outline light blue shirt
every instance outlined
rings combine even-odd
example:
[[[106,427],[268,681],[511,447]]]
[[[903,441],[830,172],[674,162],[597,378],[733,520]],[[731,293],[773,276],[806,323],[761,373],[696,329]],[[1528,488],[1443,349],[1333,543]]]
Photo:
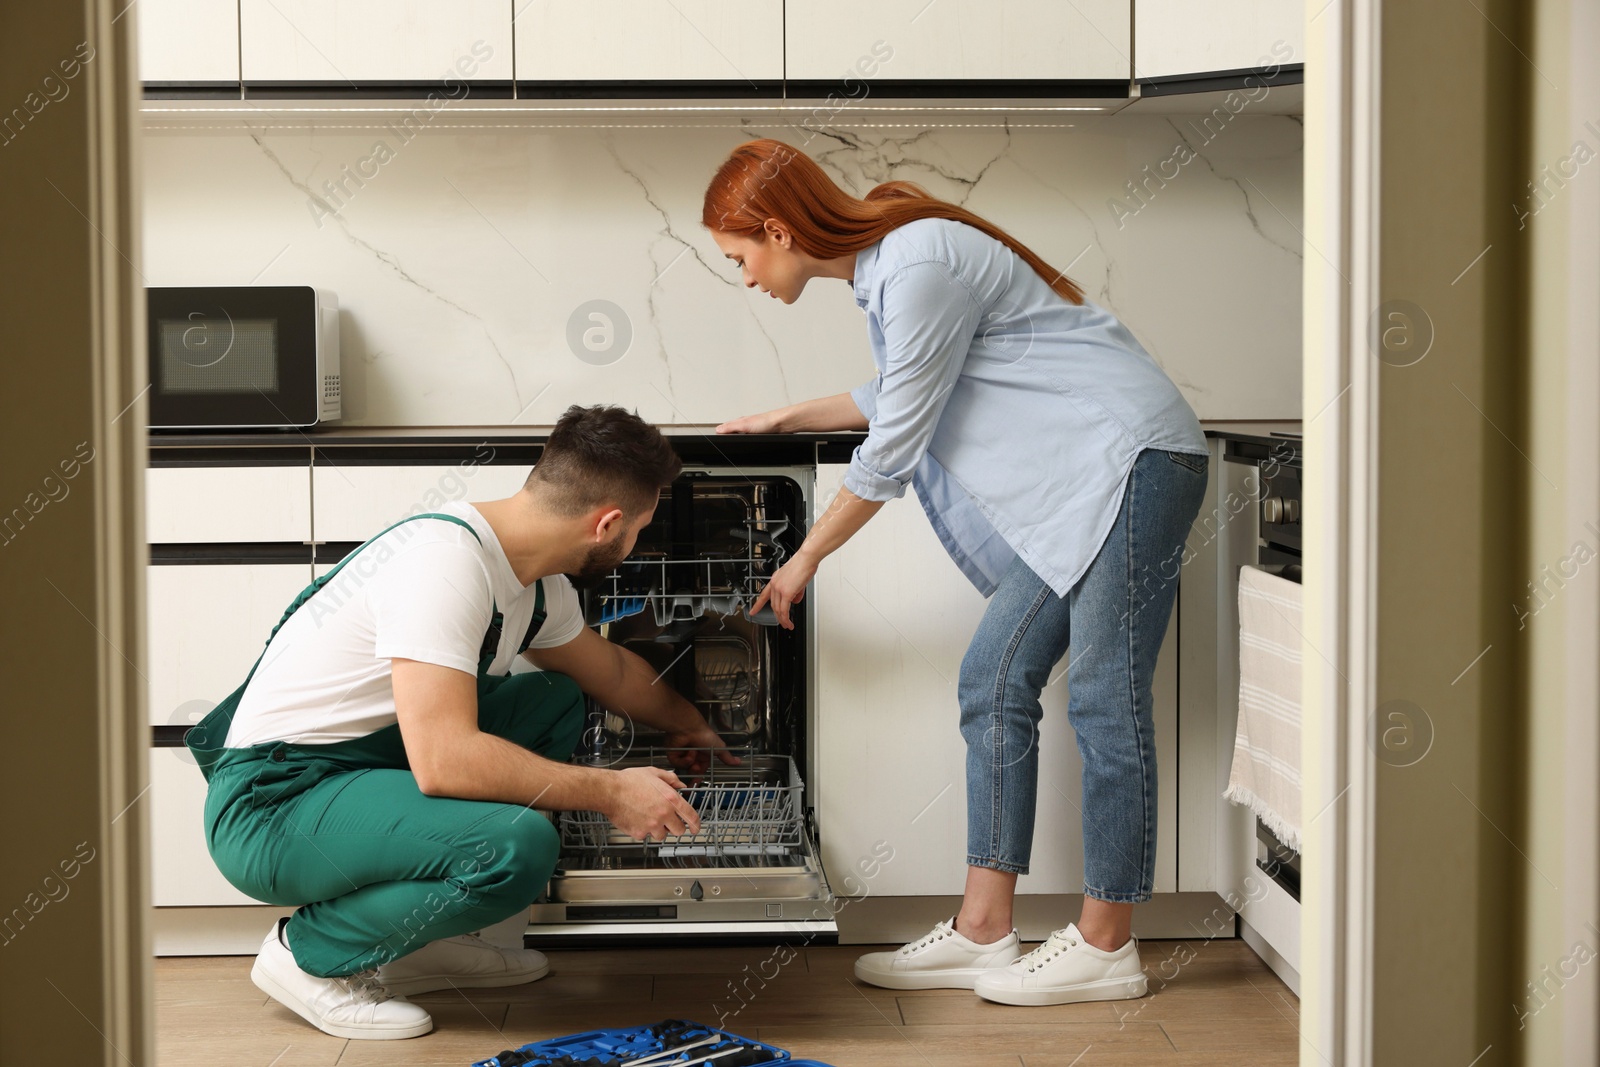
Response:
[[[1113,315],[1092,303],[1071,305],[1007,246],[966,224],[927,218],[902,226],[857,254],[853,283],[856,300],[866,313],[877,377],[852,391],[852,398],[870,423],[866,439],[855,451],[843,483],[851,492],[873,502],[897,498],[913,483],[940,541],[963,572],[986,598],[1018,555],[1060,596],[1065,596],[1088,568],[1115,522],[1134,460],[1144,447],[1203,454],[1208,448],[1194,411],[1164,372]]]

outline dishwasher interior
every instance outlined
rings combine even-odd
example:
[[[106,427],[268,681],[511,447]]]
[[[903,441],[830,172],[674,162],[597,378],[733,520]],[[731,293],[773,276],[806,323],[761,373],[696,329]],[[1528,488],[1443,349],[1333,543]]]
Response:
[[[629,558],[583,596],[587,622],[607,638],[645,659],[660,679],[693,702],[741,762],[731,766],[713,758],[707,771],[693,778],[682,771],[686,798],[701,816],[700,831],[660,841],[634,842],[596,812],[557,812],[562,851],[557,869],[533,910],[529,936],[535,943],[654,933],[747,936],[806,928],[825,934],[834,930],[827,883],[819,859],[806,782],[810,703],[808,602],[794,606],[794,630],[780,628],[767,608],[754,620],[746,612],[770,576],[797,547],[804,535],[811,470],[683,475],[667,490]],[[663,736],[590,698],[587,727],[573,762],[612,768],[652,765],[670,768]]]

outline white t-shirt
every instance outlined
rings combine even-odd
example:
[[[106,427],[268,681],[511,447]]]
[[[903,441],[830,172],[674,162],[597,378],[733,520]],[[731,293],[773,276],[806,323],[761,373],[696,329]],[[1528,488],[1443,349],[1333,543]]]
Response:
[[[489,673],[506,675],[519,659],[518,648],[532,618],[537,585],[521,586],[492,528],[471,504],[453,501],[434,510],[467,520],[482,540],[457,524],[441,519],[413,519],[393,528],[348,561],[335,578],[304,603],[273,638],[242,697],[225,742],[227,747],[245,747],[278,741],[300,744],[330,743],[365,736],[397,721],[392,686],[392,658],[406,658],[453,668],[476,676],[482,642],[496,606],[503,616],[501,640]],[[577,637],[584,626],[580,601],[569,581],[560,575],[544,578],[546,619],[530,648],[560,647]]]

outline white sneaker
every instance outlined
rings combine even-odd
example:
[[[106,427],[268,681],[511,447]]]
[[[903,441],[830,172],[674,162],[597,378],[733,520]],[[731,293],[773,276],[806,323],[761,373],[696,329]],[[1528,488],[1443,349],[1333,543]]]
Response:
[[[266,937],[250,974],[254,985],[322,1031],[339,1038],[378,1040],[404,1039],[424,1035],[433,1029],[432,1018],[424,1009],[383,989],[374,969],[339,978],[319,978],[299,969],[283,937],[285,919],[280,919]]]
[[[396,994],[409,995],[456,987],[501,987],[527,983],[545,976],[549,970],[548,958],[536,950],[499,948],[476,935],[464,935],[434,941],[415,951],[379,967],[376,975],[384,987]]]
[[[1114,952],[1105,952],[1085,942],[1074,923],[1053,933],[1044,943],[1005,968],[984,973],[973,988],[985,1000],[1012,1005],[1044,1005],[1144,997],[1147,985],[1134,937]]]
[[[940,988],[972,989],[979,976],[997,968],[1003,968],[1016,958],[1020,943],[1015,930],[999,941],[985,945],[977,944],[955,930],[953,919],[937,924],[929,934],[894,951],[864,954],[855,963],[855,976],[865,983],[892,989],[917,989]]]

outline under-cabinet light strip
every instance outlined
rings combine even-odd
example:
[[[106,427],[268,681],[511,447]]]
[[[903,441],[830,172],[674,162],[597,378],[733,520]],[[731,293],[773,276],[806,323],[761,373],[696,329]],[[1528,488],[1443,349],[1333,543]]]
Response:
[[[436,110],[453,114],[478,112],[521,115],[635,113],[724,113],[732,117],[756,112],[778,114],[813,115],[826,105],[820,102],[815,105],[749,107],[737,106],[636,106],[577,108],[527,107],[519,108],[442,106]],[[246,114],[379,114],[416,112],[426,101],[411,106],[375,107],[282,107],[265,104],[261,106],[176,107],[141,105],[141,113]],[[1074,105],[958,106],[878,106],[845,105],[835,109],[836,113],[884,112],[891,113],[922,112],[936,113],[955,112],[1013,113],[1019,112],[1066,113],[1111,113],[1118,108]],[[1118,101],[1119,108],[1130,101]]]
[[[568,123],[535,125],[525,124],[456,124],[432,128],[439,131],[474,129],[507,129],[530,130],[570,129],[729,129],[728,125],[688,124],[666,127],[647,123],[625,124]],[[1060,129],[1075,128],[1071,123],[930,123],[913,123],[831,124],[831,128],[849,128],[868,125],[870,129],[940,129],[963,128],[990,129]],[[247,124],[216,124],[205,128],[220,130],[239,130],[304,129],[303,125],[288,123]],[[172,131],[193,132],[199,128],[195,124],[144,124],[141,128],[146,131]],[[371,130],[374,124],[317,125],[318,130]]]

